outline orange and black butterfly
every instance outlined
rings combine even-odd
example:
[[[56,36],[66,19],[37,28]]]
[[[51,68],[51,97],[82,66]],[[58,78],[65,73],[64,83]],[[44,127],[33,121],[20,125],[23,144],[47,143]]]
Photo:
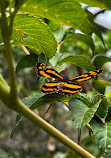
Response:
[[[46,68],[45,65],[41,63],[37,63],[37,74],[40,76],[50,78],[54,78],[55,80],[56,81],[49,82],[44,84],[41,88],[41,90],[42,92],[47,94],[56,93],[69,95],[74,94],[81,91],[82,89],[82,87],[77,83],[76,82],[76,81],[80,81],[80,82],[89,80],[94,77],[95,77],[103,71],[104,70],[97,70],[91,71],[87,73],[81,75],[73,78],[71,80],[66,77],[64,77],[55,70],[48,66]]]

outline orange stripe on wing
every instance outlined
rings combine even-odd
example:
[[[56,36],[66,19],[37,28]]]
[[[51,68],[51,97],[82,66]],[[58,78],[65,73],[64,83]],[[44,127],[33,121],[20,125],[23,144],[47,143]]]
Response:
[[[60,90],[62,93],[73,94],[80,92],[82,90],[75,90],[73,91],[65,89],[60,89]]]
[[[53,74],[55,77],[56,79],[56,77],[62,79],[64,78],[57,72],[53,69],[47,69],[46,72],[50,74]]]
[[[44,84],[44,85],[48,87],[53,87],[57,86],[61,84],[61,82],[51,82]]]
[[[42,70],[40,71],[39,72],[40,75],[48,78],[53,78],[51,76],[47,74]]]

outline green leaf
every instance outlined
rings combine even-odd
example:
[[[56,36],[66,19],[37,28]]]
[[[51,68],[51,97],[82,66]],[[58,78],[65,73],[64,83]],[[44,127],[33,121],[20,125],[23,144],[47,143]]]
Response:
[[[55,70],[60,73],[62,71],[66,68],[66,63],[63,64],[59,66],[54,67]]]
[[[57,42],[53,34],[47,25],[40,19],[36,17],[31,16],[27,15],[19,14],[17,15],[16,15],[14,20],[13,31],[14,29],[12,36],[13,44],[16,44],[28,46],[30,48],[36,51],[40,54],[42,51],[49,60],[56,52],[57,46]]]
[[[60,28],[61,26],[61,25],[52,21],[49,21],[48,25],[52,32],[54,32]]]
[[[89,46],[92,50],[93,52],[95,47],[93,41],[91,37],[84,34],[76,33],[75,33],[73,34],[69,37],[64,40],[64,42],[69,41],[75,41],[73,42],[78,41],[79,41],[83,42]]]
[[[63,95],[55,94],[48,94],[46,95],[45,95],[37,100],[31,107],[31,109],[34,109],[44,105],[58,102],[65,102],[69,101],[70,97],[64,95],[63,97]]]
[[[18,114],[16,118],[16,122],[12,129],[11,133],[10,138],[14,138],[13,137],[15,133],[15,131],[22,121],[24,117],[25,116],[23,116],[20,114]]]
[[[23,99],[22,100],[25,105],[30,108],[31,108],[32,104],[37,101],[40,97],[44,95],[43,93],[39,93],[36,95],[32,95],[28,97],[26,97]],[[14,136],[16,128],[19,126],[22,121],[24,117],[25,116],[20,115],[22,114],[17,114],[16,121],[15,125],[13,127],[11,132],[11,136],[10,137],[12,138]]]
[[[102,94],[98,94],[100,95],[94,95],[90,102],[91,104],[91,106],[93,106],[101,99],[102,100],[105,96]]]
[[[37,95],[32,95],[28,97],[26,97],[23,99],[22,100],[25,105],[31,109],[32,109],[31,106],[39,99],[46,94],[40,93],[35,94]]]
[[[57,64],[58,66],[58,64],[60,60],[63,55],[64,54],[60,53],[57,52],[49,61],[52,66],[55,67]]]
[[[102,118],[105,118],[108,112],[108,101],[106,97],[104,97],[101,102],[98,109],[96,114],[98,114],[96,115]]]
[[[106,86],[111,86],[111,83],[101,80],[94,80],[92,84],[95,89],[99,92],[103,94],[104,94],[104,93]]]
[[[93,118],[90,124],[92,128],[94,134],[99,144],[99,148],[101,148],[103,152],[107,151],[108,148],[111,144],[111,121],[109,122],[103,123],[99,120]]]
[[[56,38],[58,43],[62,42],[63,39],[65,35],[65,28],[63,27],[61,27],[55,31],[54,34]]]
[[[109,145],[109,148],[101,158],[111,158],[111,145]]]
[[[100,103],[100,101],[98,102],[92,107],[91,108],[86,105],[88,104],[86,104],[80,100],[75,98],[72,98],[69,102],[69,108],[71,112],[73,122],[76,127],[76,128],[80,128],[85,125],[89,122],[90,122],[91,119],[94,115],[97,110],[98,107]]]
[[[46,0],[29,0],[21,7],[20,11],[26,14],[29,14],[34,15],[45,18],[60,24],[75,27],[73,28],[78,29],[86,34],[90,34],[91,32],[90,28],[90,24],[85,13],[80,4],[74,1],[70,0],[63,0],[65,1],[57,0],[50,0],[50,2]]]
[[[66,63],[62,64],[61,66],[57,66],[59,62],[61,57],[62,57],[63,54],[61,53],[56,52],[58,53],[54,54],[56,55],[52,57],[49,61],[50,64],[54,66],[52,67],[58,72],[60,72],[66,68]]]
[[[76,99],[78,99],[88,106],[89,107],[91,107],[91,101],[90,103],[91,100],[89,96],[87,94],[83,93],[78,93],[78,96],[77,94]]]
[[[34,66],[35,67],[36,66],[37,58],[38,57],[37,54],[32,54],[28,55],[24,57],[22,57],[22,58],[18,63],[16,68],[16,72],[17,74],[20,70]]]
[[[69,56],[65,58],[62,58],[59,64],[60,65],[64,63],[68,63],[75,64],[75,65],[79,66],[88,71],[95,70],[95,66],[86,58],[84,56],[78,55],[72,55],[74,56]]]
[[[100,55],[102,54],[98,55],[94,58],[94,64],[97,69],[101,69],[104,63],[109,62],[111,62],[111,58],[109,57],[104,56],[106,55]]]

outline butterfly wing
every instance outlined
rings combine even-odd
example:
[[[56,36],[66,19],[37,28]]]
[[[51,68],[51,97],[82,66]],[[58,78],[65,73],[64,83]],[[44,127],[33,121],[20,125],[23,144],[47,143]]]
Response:
[[[72,82],[77,81],[81,81],[79,82],[90,80],[90,79],[95,77],[99,74],[102,73],[103,70],[94,70],[96,71],[91,71],[89,72],[76,77],[72,78]]]
[[[49,94],[54,93],[58,93],[58,88],[60,84],[60,82],[48,82],[50,83],[46,83],[41,87],[41,91],[44,93]]]
[[[71,95],[81,91],[81,86],[77,84],[65,82],[51,82],[44,84],[41,88],[41,90],[42,92],[47,94],[56,93],[62,94],[65,95],[63,94],[67,95]]]
[[[37,66],[37,73],[40,77],[41,76],[49,78],[55,78],[61,80],[64,78],[55,70],[48,66],[46,67],[43,65],[45,64],[39,63],[38,62],[36,68]]]

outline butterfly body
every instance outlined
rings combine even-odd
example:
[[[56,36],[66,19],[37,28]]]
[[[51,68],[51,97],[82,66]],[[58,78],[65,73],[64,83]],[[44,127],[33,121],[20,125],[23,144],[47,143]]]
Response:
[[[97,70],[91,71],[87,73],[81,75],[73,78],[71,79],[67,78],[69,77],[64,77],[55,70],[48,66],[46,67],[45,68],[44,64],[40,63],[37,63],[37,73],[40,77],[41,76],[49,78],[54,78],[55,80],[56,81],[46,83],[41,87],[41,91],[44,93],[49,94],[53,93],[57,93],[65,95],[69,95],[69,96],[76,93],[81,91],[82,89],[82,87],[77,83],[75,82],[79,81],[80,82],[90,80],[90,79],[95,77],[103,71],[104,70]]]

